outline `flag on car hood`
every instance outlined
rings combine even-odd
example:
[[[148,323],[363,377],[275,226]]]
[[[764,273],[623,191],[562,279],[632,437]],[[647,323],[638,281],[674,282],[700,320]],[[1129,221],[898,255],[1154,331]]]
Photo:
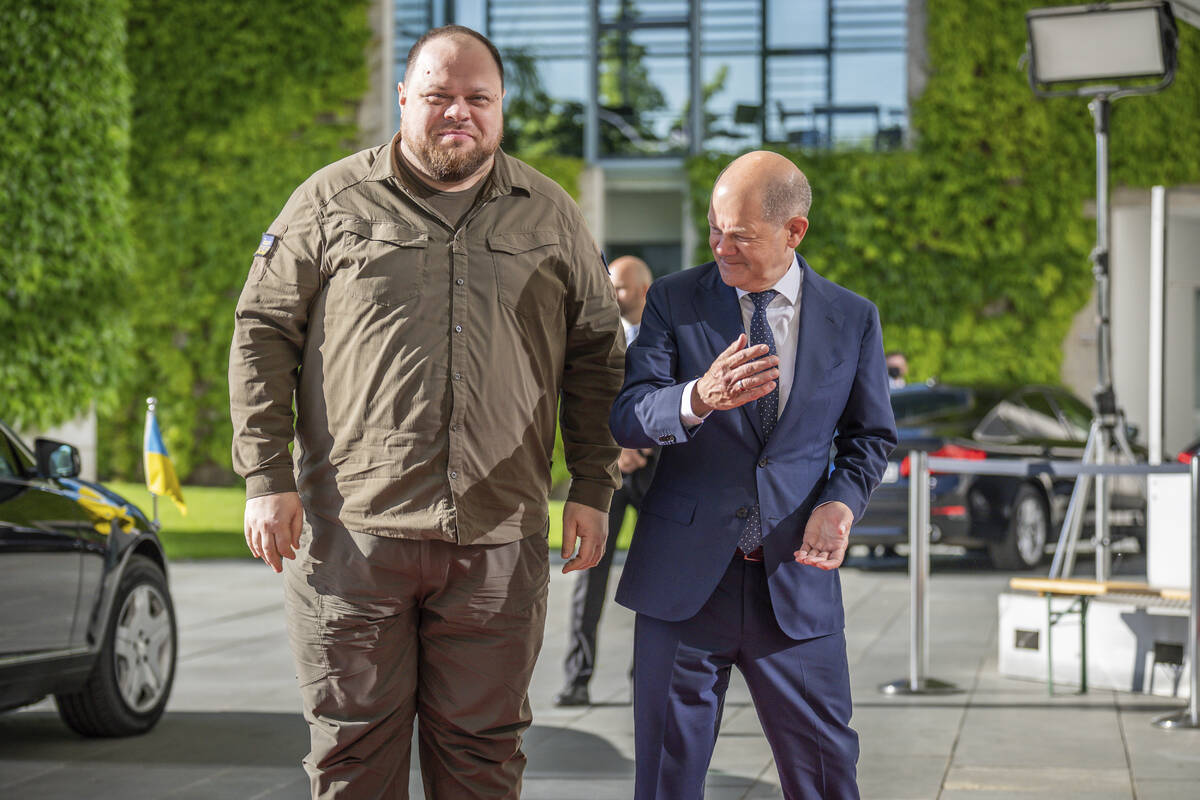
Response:
[[[178,478],[165,446],[153,407],[147,410],[144,440],[144,462],[147,487],[152,494],[168,496],[175,504],[182,514],[186,515],[187,510]]]

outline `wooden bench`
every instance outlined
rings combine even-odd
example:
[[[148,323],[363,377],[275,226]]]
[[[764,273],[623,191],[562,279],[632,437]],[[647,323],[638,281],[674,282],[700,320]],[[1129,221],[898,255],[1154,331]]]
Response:
[[[1047,598],[1047,623],[1046,636],[1048,693],[1054,694],[1052,644],[1052,632],[1054,625],[1067,615],[1077,613],[1080,619],[1080,693],[1088,692],[1087,671],[1087,614],[1089,602],[1098,601],[1126,603],[1146,607],[1187,608],[1190,600],[1190,591],[1183,589],[1157,588],[1144,583],[1125,581],[1098,581],[1085,579],[1013,577],[1010,581],[1010,588],[1014,590],[1034,592]],[[1075,598],[1068,608],[1056,612],[1053,607],[1054,597]]]

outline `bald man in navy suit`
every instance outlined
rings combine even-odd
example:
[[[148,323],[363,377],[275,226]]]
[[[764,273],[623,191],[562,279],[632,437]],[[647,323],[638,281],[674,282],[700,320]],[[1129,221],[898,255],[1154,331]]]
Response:
[[[839,574],[852,522],[861,516],[896,443],[878,312],[872,303],[821,277],[795,252],[807,232],[811,190],[801,170],[778,153],[754,152],[735,160],[716,181],[708,215],[714,262],[662,278],[651,287],[638,338],[627,352],[625,383],[610,416],[612,430],[623,447],[661,446],[660,461],[643,505],[616,599],[635,611],[636,800],[701,798],[731,671],[736,665],[747,682],[788,798],[808,800],[856,800],[857,735],[850,726],[851,706]]]

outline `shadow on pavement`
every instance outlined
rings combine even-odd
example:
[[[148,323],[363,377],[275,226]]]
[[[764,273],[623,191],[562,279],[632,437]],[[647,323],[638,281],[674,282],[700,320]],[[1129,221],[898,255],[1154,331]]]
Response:
[[[152,731],[142,736],[123,739],[86,739],[69,730],[52,712],[36,711],[0,715],[0,786],[19,787],[28,796],[39,796],[44,788],[49,796],[60,797],[72,785],[81,790],[97,771],[121,770],[129,777],[128,765],[152,766],[167,785],[172,771],[185,783],[196,779],[197,770],[217,775],[206,790],[221,791],[240,775],[265,772],[294,777],[298,786],[305,783],[300,763],[308,748],[308,730],[300,714],[236,712],[208,713],[186,712],[168,713]],[[524,749],[528,757],[526,780],[572,780],[582,777],[631,778],[634,764],[602,737],[579,730],[535,725],[526,733]],[[160,796],[152,789],[143,785],[144,797]],[[417,770],[415,745],[411,769]],[[99,797],[119,796],[101,791]]]
[[[602,737],[576,729],[534,725],[526,734],[523,749],[528,759],[526,777],[544,777],[594,775],[608,778],[631,777],[634,773],[634,764]]]
[[[298,767],[308,748],[308,731],[300,714],[235,712],[207,713],[178,712],[166,714],[155,728],[145,735],[122,739],[90,739],[79,736],[64,725],[56,714],[48,712],[26,712],[0,715],[0,774],[4,771],[4,762],[28,759],[80,762],[101,761],[108,764],[154,763],[159,764],[273,767]]]

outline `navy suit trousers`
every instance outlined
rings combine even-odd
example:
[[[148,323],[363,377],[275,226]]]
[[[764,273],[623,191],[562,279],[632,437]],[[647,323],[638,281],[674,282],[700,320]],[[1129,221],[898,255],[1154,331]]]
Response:
[[[849,724],[852,710],[844,632],[798,641],[783,634],[772,610],[763,563],[734,558],[708,602],[694,617],[677,623],[637,614],[635,633],[635,705],[636,800],[698,800],[703,797],[706,774],[720,726],[723,703],[733,665],[738,667],[746,680],[778,769],[782,788],[788,800],[859,800],[856,778],[859,739]]]

